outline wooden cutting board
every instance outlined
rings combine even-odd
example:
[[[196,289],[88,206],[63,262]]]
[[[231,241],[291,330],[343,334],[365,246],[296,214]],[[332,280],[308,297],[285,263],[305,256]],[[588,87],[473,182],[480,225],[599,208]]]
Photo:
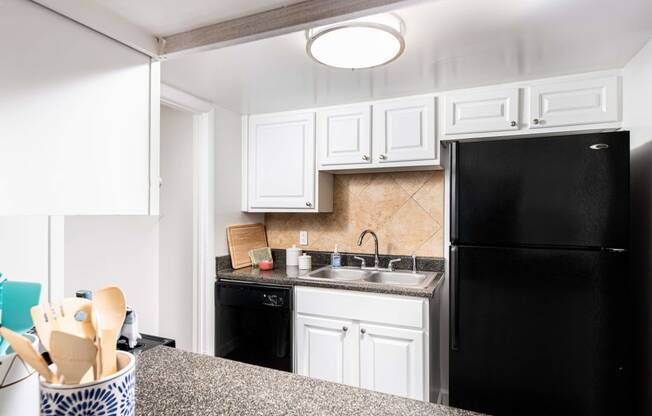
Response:
[[[249,257],[248,252],[253,249],[262,248],[268,246],[265,228],[263,224],[243,224],[241,225],[233,225],[227,226],[227,238],[232,266],[235,269],[251,266],[251,260]]]

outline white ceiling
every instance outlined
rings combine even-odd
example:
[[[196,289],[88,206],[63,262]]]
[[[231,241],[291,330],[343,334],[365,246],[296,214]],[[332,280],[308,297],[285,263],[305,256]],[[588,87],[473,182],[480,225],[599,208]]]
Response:
[[[313,63],[305,53],[305,34],[301,32],[178,58],[163,63],[162,74],[164,82],[238,112],[247,113],[267,112],[391,97],[589,71],[622,67],[652,36],[652,0],[432,0],[398,10],[407,27],[405,54],[395,62],[380,68],[356,71],[332,69]]]
[[[92,0],[104,8],[119,16],[133,24],[157,36],[166,36],[171,34],[189,30],[206,25],[297,3],[303,0]]]

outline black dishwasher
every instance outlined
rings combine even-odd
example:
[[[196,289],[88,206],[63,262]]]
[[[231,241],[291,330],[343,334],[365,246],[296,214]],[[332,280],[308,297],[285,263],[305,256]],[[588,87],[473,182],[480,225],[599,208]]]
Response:
[[[270,368],[292,372],[292,287],[275,286],[224,280],[218,280],[215,286],[215,307],[216,311],[215,328],[215,356]]]

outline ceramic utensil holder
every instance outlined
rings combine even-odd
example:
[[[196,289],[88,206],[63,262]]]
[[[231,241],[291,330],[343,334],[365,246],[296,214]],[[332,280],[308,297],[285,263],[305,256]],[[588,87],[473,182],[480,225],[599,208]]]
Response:
[[[110,376],[91,382],[74,385],[51,384],[40,378],[40,414],[46,416],[65,414],[98,414],[128,416],[133,416],[135,412],[135,356],[129,353],[118,350],[117,355],[117,363],[118,371]]]
[[[25,364],[21,358],[10,349],[9,353],[5,355],[0,356],[0,415],[34,415],[38,413],[38,375],[29,365]],[[35,348],[38,348],[38,336],[30,334],[24,334],[32,343]]]

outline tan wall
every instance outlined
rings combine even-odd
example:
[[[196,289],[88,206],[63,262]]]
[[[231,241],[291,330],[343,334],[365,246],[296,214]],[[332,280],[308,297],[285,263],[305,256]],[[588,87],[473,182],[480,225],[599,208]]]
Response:
[[[355,246],[361,231],[368,228],[376,232],[379,238],[379,250],[381,254],[433,256],[443,257],[443,171],[429,171],[425,172],[413,172],[336,175],[334,179],[334,213],[310,214],[266,214],[266,224],[269,243],[272,248],[285,248],[298,243],[300,229],[308,231],[309,245],[300,247],[304,249],[332,251],[336,243],[342,252],[373,252],[373,239],[368,235],[362,247]]]

